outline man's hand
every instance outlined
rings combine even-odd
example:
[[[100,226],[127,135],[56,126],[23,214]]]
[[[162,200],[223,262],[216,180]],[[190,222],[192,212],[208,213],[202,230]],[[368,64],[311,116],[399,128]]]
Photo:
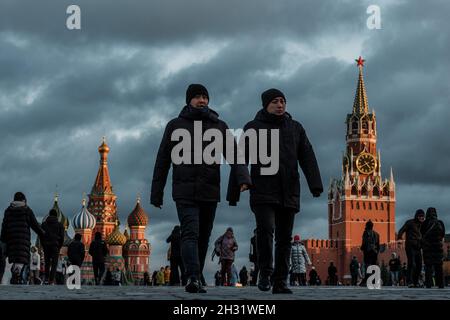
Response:
[[[240,187],[240,192],[243,192],[249,189],[249,186],[246,184],[242,184]]]

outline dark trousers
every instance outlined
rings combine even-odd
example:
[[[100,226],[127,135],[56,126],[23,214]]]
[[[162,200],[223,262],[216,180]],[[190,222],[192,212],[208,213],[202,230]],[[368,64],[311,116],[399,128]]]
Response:
[[[425,263],[425,284],[427,288],[431,288],[433,285],[433,270],[434,268],[435,285],[441,288],[445,287],[444,286],[443,275],[443,265],[441,261],[440,263],[432,264]]]
[[[95,284],[98,285],[101,283],[101,279],[105,271],[105,263],[97,262],[93,262],[93,269],[95,281]]]
[[[170,279],[169,284],[172,286],[179,286],[180,284],[180,279],[181,279],[181,283],[182,285],[186,285],[186,281],[185,276],[184,267],[181,256],[176,256],[178,257],[172,257],[170,260],[170,270],[171,268]],[[181,274],[181,278],[180,277]]]
[[[407,246],[405,249],[407,257],[407,280],[408,284],[418,285],[418,281],[422,268],[422,253],[420,249],[413,248]]]
[[[296,280],[297,281],[299,286],[306,286],[306,273],[293,273],[292,276],[292,285],[295,285]]]
[[[59,250],[49,249],[44,249],[45,273],[45,278],[49,283],[53,283],[55,279],[56,272],[59,256]]]
[[[292,231],[294,222],[295,214],[294,210],[290,208],[285,208],[279,205],[266,204],[250,206],[255,215],[257,234],[257,248],[258,258],[257,256],[259,270],[261,274],[260,277],[271,277],[272,282],[286,282],[289,271],[289,264],[291,248]],[[273,268],[273,250],[274,234],[275,236],[275,265]]]
[[[1,256],[0,257],[0,284],[2,283],[2,279],[3,277],[6,264],[6,259],[3,255]]]
[[[366,285],[367,281],[368,277],[369,279],[370,274],[367,273],[367,270],[370,265],[377,265],[378,253],[373,251],[369,251],[369,252],[364,251],[363,254],[363,259],[365,266],[365,275],[360,285]]]
[[[217,207],[217,202],[197,202],[192,205],[181,204],[177,203],[177,210],[180,223],[181,233],[181,251],[182,259],[185,269],[185,274],[187,279],[193,278],[199,281],[202,277],[202,273],[208,248],[209,241]]]
[[[232,274],[231,270],[233,262],[233,260],[229,259],[222,259],[221,262],[221,279],[222,285],[226,285],[229,286],[231,281]]]
[[[358,275],[357,273],[352,273],[351,276],[351,284],[352,286],[356,286],[357,285]]]

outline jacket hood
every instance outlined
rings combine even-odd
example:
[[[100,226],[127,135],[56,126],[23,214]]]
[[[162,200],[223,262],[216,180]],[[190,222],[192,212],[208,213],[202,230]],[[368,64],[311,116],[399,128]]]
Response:
[[[437,213],[435,208],[430,207],[430,208],[427,209],[426,216],[426,220],[433,220],[437,219]]]
[[[425,212],[421,209],[417,209],[419,210],[416,210],[414,218],[416,221],[420,215],[425,215]]]
[[[187,106],[184,106],[179,115],[179,117],[191,120],[206,120],[208,119],[214,122],[218,122],[219,114],[207,106],[202,109],[195,108],[191,106],[185,105]]]
[[[10,206],[13,208],[24,207],[26,206],[26,203],[23,201],[15,201],[11,202]]]
[[[269,113],[266,109],[262,109],[257,112],[257,113],[255,117],[255,120],[272,123],[280,123],[288,119],[292,119],[292,116],[287,112],[286,112],[282,115],[281,116]]]

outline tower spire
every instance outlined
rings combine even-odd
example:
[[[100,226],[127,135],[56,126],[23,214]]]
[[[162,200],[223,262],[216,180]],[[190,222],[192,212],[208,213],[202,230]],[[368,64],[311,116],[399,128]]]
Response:
[[[102,139],[102,144],[99,146],[98,151],[100,155],[100,164],[96,179],[91,192],[93,194],[101,195],[102,194],[113,194],[109,173],[107,161],[108,154],[110,150],[108,145],[106,143],[106,139],[104,136]]]
[[[368,102],[363,76],[363,68],[365,60],[360,56],[356,60],[359,71],[359,74],[356,92],[353,107],[353,113],[361,115],[362,114],[367,114],[369,111],[368,106]]]

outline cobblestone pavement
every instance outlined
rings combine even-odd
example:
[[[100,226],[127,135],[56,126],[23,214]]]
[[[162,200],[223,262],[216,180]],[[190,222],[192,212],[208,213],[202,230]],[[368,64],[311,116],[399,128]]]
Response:
[[[187,294],[182,287],[150,287],[128,286],[114,287],[96,286],[82,286],[80,290],[70,290],[65,286],[22,286],[0,285],[0,300],[53,300],[57,299],[68,300],[188,300],[196,299],[207,300],[324,300],[441,300],[450,300],[450,287],[443,289],[413,289],[400,287],[384,287],[378,290],[371,290],[360,287],[293,287],[293,295],[274,295],[269,292],[261,292],[255,287],[207,287],[208,293],[204,294]]]

